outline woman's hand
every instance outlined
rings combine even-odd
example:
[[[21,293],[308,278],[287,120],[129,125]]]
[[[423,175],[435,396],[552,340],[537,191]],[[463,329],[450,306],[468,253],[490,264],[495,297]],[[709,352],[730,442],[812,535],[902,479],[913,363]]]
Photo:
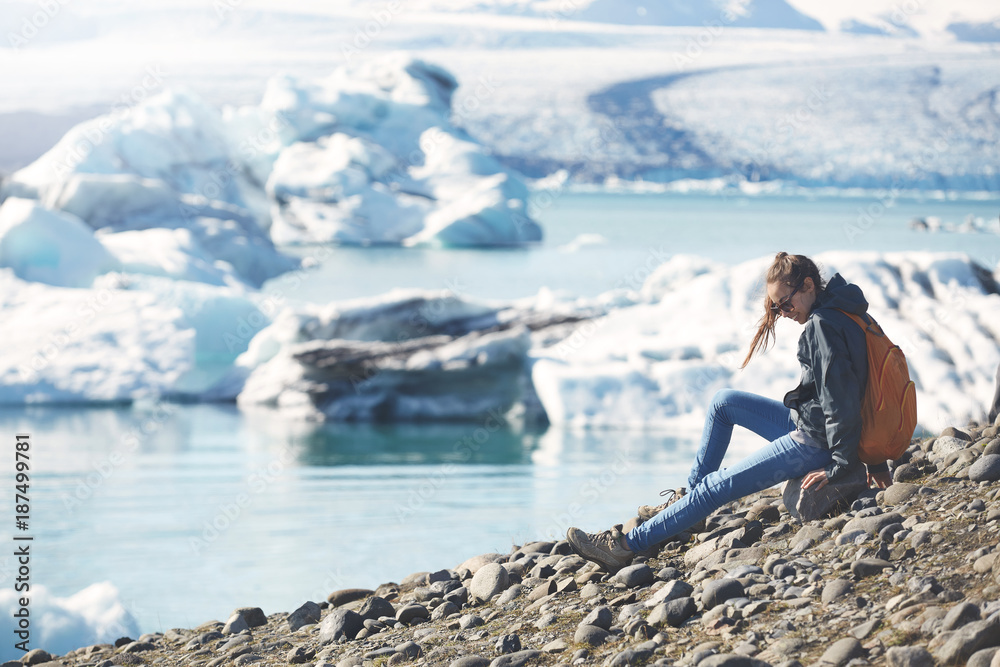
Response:
[[[829,482],[826,472],[822,469],[812,471],[805,475],[802,480],[801,487],[804,490],[814,486],[817,491],[826,486]]]
[[[880,489],[884,489],[893,484],[891,474],[887,471],[883,472],[873,473],[867,472],[867,480],[869,487],[874,486]]]

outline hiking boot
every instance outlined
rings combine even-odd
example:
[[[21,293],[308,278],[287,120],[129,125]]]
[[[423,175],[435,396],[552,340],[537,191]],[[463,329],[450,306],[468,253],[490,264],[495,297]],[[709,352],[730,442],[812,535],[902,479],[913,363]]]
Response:
[[[632,551],[622,547],[620,541],[623,537],[622,524],[617,524],[610,529],[597,533],[587,533],[575,527],[570,527],[567,532],[567,538],[574,552],[586,559],[597,563],[610,573],[614,574],[623,567],[631,563],[635,555]]]
[[[687,493],[685,486],[674,489],[668,489],[661,491],[660,495],[665,496],[670,495],[667,501],[659,505],[655,506],[644,505],[639,507],[637,511],[639,520],[637,525],[645,522],[654,517],[676,502]],[[695,533],[703,532],[706,527],[706,520],[704,519],[687,529],[688,532]]]

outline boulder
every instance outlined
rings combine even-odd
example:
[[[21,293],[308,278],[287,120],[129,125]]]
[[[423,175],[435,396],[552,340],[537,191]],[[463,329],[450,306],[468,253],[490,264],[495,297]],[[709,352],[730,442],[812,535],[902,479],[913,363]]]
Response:
[[[829,483],[821,489],[811,488],[803,491],[801,487],[802,477],[786,481],[782,490],[782,498],[786,508],[793,518],[804,523],[831,515],[840,508],[850,505],[861,493],[868,489],[867,476],[864,466],[859,465],[838,481]]]

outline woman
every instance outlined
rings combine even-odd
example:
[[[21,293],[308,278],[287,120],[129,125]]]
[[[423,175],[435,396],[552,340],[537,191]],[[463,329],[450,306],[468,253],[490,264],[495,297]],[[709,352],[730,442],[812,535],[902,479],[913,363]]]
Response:
[[[696,460],[689,477],[690,493],[679,490],[669,502],[656,508],[640,507],[640,520],[656,514],[625,534],[620,525],[599,533],[588,534],[577,528],[568,529],[567,539],[578,554],[614,572],[630,562],[634,556],[703,521],[712,512],[723,505],[786,480],[802,477],[801,488],[818,490],[862,464],[856,454],[861,431],[861,406],[867,379],[867,350],[864,331],[841,310],[863,315],[869,306],[860,288],[845,281],[838,273],[825,285],[814,262],[805,256],[778,253],[766,274],[764,312],[742,368],[759,351],[765,350],[773,339],[777,317],[787,317],[804,326],[797,348],[802,371],[799,385],[780,402],[745,392],[726,389],[717,392],[710,406]],[[735,425],[745,426],[771,443],[732,467],[719,470]],[[868,467],[868,482],[884,488],[892,483],[886,465]]]

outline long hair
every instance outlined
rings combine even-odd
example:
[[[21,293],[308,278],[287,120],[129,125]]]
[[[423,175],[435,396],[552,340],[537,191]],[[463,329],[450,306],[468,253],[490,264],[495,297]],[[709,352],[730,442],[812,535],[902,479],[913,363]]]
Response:
[[[801,285],[805,278],[811,278],[818,294],[824,289],[825,283],[821,277],[817,265],[805,255],[791,255],[785,252],[778,252],[765,275],[765,284],[782,283],[793,288]],[[772,310],[773,302],[765,289],[763,302],[764,314],[759,321],[757,330],[752,340],[749,351],[741,367],[745,368],[755,354],[766,350],[774,339],[777,316]]]

